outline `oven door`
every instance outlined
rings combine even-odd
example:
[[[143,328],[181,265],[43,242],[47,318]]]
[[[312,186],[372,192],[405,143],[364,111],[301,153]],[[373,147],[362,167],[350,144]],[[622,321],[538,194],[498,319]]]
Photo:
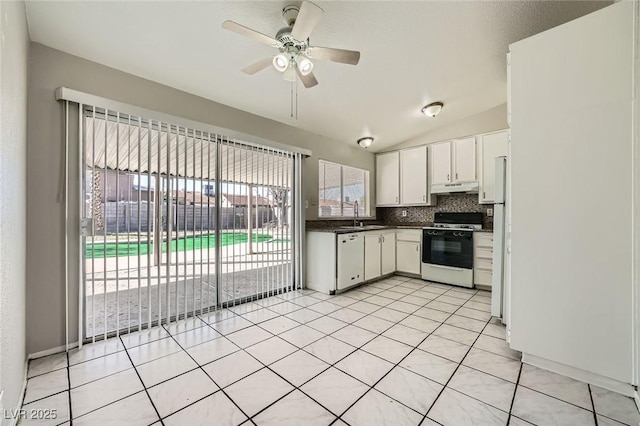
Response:
[[[422,261],[423,263],[454,267],[466,269],[473,269],[473,231],[438,230],[423,229],[423,240]]]

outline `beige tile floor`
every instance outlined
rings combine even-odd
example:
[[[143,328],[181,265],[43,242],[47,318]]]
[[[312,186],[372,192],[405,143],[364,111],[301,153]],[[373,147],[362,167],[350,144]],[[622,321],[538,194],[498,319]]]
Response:
[[[490,293],[395,276],[334,296],[306,290],[288,293],[165,326],[87,345],[77,350],[30,361],[24,410],[56,410],[56,419],[43,420],[23,419],[21,424],[122,425],[250,425],[495,425],[638,425],[640,416],[632,399],[521,363],[519,353],[510,349],[504,340],[505,328],[490,317]]]

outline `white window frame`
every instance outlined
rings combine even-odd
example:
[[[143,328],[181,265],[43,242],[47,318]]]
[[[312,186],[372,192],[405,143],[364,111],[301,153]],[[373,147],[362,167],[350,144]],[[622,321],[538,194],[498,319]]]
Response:
[[[325,216],[321,214],[321,207],[318,202],[318,218],[323,220],[340,219],[353,219],[353,212],[345,212],[344,209],[344,167],[346,167],[364,172],[365,176],[365,196],[365,206],[360,206],[364,208],[365,214],[359,215],[359,217],[368,219],[374,217],[371,213],[371,206],[370,171],[362,168],[327,160],[319,159],[318,176],[318,183],[320,183],[320,170],[322,170],[323,164],[329,164],[335,166],[340,167],[340,216]],[[325,189],[318,186],[318,194]]]

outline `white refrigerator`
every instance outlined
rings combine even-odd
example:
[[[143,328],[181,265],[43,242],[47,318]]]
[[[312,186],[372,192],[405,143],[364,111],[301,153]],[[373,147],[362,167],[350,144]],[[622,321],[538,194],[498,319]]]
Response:
[[[508,246],[508,236],[507,187],[508,182],[507,177],[507,157],[501,156],[495,159],[495,191],[493,233],[493,256],[492,293],[491,314],[496,317],[501,318],[503,324],[508,325],[509,311]]]

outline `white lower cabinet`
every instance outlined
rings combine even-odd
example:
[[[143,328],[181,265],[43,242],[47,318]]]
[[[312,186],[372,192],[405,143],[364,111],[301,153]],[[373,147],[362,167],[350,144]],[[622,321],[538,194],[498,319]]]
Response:
[[[395,230],[391,232],[383,232],[381,236],[382,240],[381,245],[381,275],[386,275],[392,273],[396,271],[396,234]]]
[[[381,276],[395,272],[396,268],[396,257],[395,230],[390,231],[372,232],[365,232],[365,254],[364,277],[365,281],[372,280]]]
[[[493,234],[488,232],[474,232],[474,284],[486,287],[491,287],[492,283],[493,248]]]
[[[381,277],[381,235],[378,233],[365,233],[364,240],[364,248],[365,252],[364,265],[364,280],[366,281]]]
[[[403,229],[396,232],[396,269],[397,271],[411,274],[420,275],[421,271],[421,230],[415,229]]]
[[[307,249],[306,288],[326,293],[333,293],[367,281],[373,280],[396,271],[396,229],[383,230],[338,234],[332,232],[312,231],[307,232]]]

